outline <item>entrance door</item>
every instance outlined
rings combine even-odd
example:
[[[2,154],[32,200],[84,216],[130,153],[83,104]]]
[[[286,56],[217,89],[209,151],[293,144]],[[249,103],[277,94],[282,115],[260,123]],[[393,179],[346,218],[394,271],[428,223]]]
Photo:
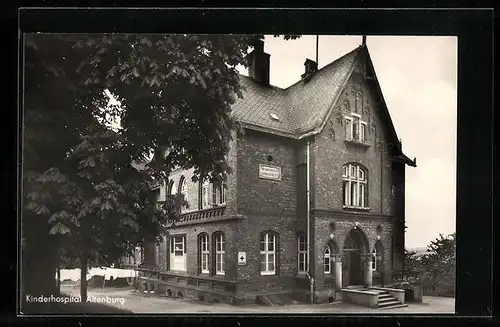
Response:
[[[363,283],[361,276],[362,270],[360,253],[359,249],[354,251],[350,251],[349,254],[349,279],[350,285],[362,285]]]
[[[363,285],[364,283],[365,270],[364,263],[361,256],[366,256],[368,252],[368,242],[366,237],[362,231],[358,228],[353,228],[348,234],[344,242],[343,253],[344,251],[344,257],[342,265],[346,267],[346,269],[343,273],[344,281],[344,286],[359,285]]]
[[[185,240],[185,236],[176,236],[171,238],[170,266],[170,270],[186,271],[186,257]]]

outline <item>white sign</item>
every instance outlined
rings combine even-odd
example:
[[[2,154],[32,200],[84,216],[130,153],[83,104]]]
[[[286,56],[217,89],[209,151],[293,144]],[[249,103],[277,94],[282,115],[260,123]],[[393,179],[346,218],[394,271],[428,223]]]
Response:
[[[265,165],[260,164],[259,167],[259,178],[273,180],[281,180],[281,167]]]
[[[245,265],[246,263],[246,252],[238,252],[238,265]]]

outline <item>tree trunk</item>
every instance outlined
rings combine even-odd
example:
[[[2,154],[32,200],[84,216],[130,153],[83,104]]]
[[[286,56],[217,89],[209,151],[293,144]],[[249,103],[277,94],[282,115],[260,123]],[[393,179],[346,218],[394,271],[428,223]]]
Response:
[[[21,311],[25,313],[51,313],[45,310],[50,310],[49,305],[43,305],[39,303],[30,303],[27,299],[28,297],[49,296],[57,294],[56,279],[56,269],[58,256],[57,245],[54,238],[48,235],[47,224],[44,225],[28,217],[24,217],[23,235],[25,242],[21,254],[22,271],[21,272],[21,296],[23,300]],[[39,222],[43,221],[39,218]]]
[[[87,268],[88,260],[86,255],[81,255],[80,261],[81,263],[80,289],[81,301],[83,303],[87,301]]]

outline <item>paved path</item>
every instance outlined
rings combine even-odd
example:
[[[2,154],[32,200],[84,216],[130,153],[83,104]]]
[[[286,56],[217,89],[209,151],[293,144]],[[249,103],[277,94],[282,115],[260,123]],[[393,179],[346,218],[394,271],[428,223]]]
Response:
[[[187,299],[176,299],[138,293],[133,292],[130,288],[124,289],[94,289],[92,288],[88,290],[88,296],[103,297],[108,296],[118,302],[108,305],[138,313],[170,314],[187,313],[205,313],[209,314],[230,313],[256,313],[260,314],[283,313],[296,313],[300,314],[317,313],[334,313],[338,314],[349,313],[374,313],[381,314],[428,313],[453,314],[455,310],[455,298],[433,297],[424,296],[423,304],[409,304],[408,307],[389,309],[373,309],[346,303],[309,305],[305,304],[299,304],[269,307],[255,304],[240,306],[233,306],[223,303],[207,303],[199,301]],[[71,287],[63,286],[61,291],[69,295],[79,295],[79,289]],[[120,299],[124,299],[119,303]]]

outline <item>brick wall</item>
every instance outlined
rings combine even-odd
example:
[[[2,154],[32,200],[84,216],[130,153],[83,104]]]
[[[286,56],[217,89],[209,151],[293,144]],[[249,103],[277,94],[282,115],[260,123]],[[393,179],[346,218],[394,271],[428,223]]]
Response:
[[[238,213],[247,214],[263,214],[271,216],[290,215],[296,215],[296,175],[295,152],[295,144],[290,140],[270,135],[246,130],[244,135],[240,136],[238,142],[237,173],[238,193]],[[267,180],[259,178],[259,164],[266,164],[281,167],[282,177],[280,181]],[[272,162],[268,161],[268,156],[272,156]]]
[[[193,226],[180,226],[173,229],[169,229],[170,236],[181,235],[186,235],[186,273],[189,275],[199,275],[199,265],[198,236],[203,233],[209,234],[209,242],[210,254],[209,263],[211,273],[203,276],[215,275],[214,262],[213,236],[215,232],[220,232],[224,233],[226,245],[225,250],[225,261],[226,267],[224,276],[215,276],[215,278],[230,280],[236,279],[236,259],[237,254],[235,249],[237,229],[237,224],[235,220],[215,223],[195,225]],[[167,269],[169,258],[169,243],[167,238],[163,246],[164,250],[164,255],[161,260],[161,266]]]
[[[337,104],[333,109],[324,130],[315,139],[314,145],[311,150],[315,161],[315,167],[314,182],[315,186],[313,207],[324,209],[342,209],[343,196],[342,191],[342,165],[352,162],[364,165],[368,172],[368,204],[372,213],[387,215],[392,214],[391,171],[391,159],[387,142],[386,132],[381,120],[377,103],[367,83],[353,75],[346,85],[346,89],[341,95]],[[368,122],[366,139],[371,145],[367,148],[345,144],[345,128],[343,118],[346,114],[350,115],[351,111],[361,114],[362,120]],[[357,91],[358,97],[354,96]],[[377,141],[381,142],[379,147]]]
[[[345,240],[351,230],[356,226],[355,223],[358,222],[358,227],[365,235],[368,241],[369,253],[374,249],[379,235],[383,250],[383,272],[385,282],[389,284],[391,274],[392,250],[391,238],[392,228],[392,223],[390,219],[386,217],[371,217],[365,214],[319,213],[315,214],[314,239],[314,270],[318,285],[320,288],[325,278],[323,267],[323,252],[327,243],[332,239],[341,253]],[[380,235],[377,231],[377,226],[381,226]],[[335,224],[333,231],[330,225],[333,221]],[[329,236],[333,234],[333,239]]]

